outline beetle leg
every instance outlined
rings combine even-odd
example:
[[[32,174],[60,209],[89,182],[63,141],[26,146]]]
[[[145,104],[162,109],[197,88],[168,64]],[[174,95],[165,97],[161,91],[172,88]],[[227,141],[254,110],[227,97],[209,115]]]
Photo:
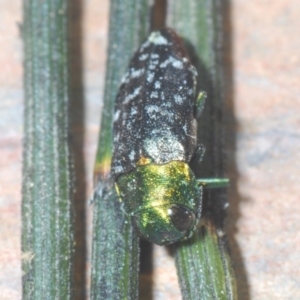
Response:
[[[209,189],[216,188],[221,188],[229,186],[229,179],[227,178],[200,178],[202,179],[197,179],[197,183],[205,188],[211,188]]]
[[[201,92],[200,91],[196,100],[195,107],[195,119],[197,120],[200,116],[205,104],[205,99],[206,101],[207,96],[206,92],[202,91]]]

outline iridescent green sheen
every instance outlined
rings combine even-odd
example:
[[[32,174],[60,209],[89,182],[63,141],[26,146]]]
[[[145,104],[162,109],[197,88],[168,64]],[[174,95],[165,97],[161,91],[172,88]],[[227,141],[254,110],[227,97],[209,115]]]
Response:
[[[189,166],[185,163],[180,161],[172,161],[168,163],[160,165],[151,163],[146,165],[139,166],[129,173],[119,177],[116,182],[116,188],[121,200],[124,204],[124,208],[125,212],[133,217],[133,220],[141,234],[146,237],[149,241],[160,245],[172,243],[179,240],[190,237],[200,217],[201,211],[201,207],[202,187],[198,185],[195,177]],[[184,232],[178,230],[174,225],[171,218],[171,206],[177,205],[186,208],[194,213],[195,219],[188,230]]]

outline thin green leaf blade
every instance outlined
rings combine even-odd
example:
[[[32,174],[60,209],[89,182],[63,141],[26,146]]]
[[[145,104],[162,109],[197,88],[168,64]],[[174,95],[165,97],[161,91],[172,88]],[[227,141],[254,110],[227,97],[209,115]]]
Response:
[[[138,299],[139,239],[128,218],[123,212],[113,184],[110,178],[110,168],[113,144],[112,133],[114,103],[121,79],[125,72],[131,57],[143,39],[147,36],[150,25],[150,0],[132,1],[111,0],[108,54],[104,101],[95,169],[95,179],[99,180],[94,197],[94,208],[93,231],[91,287],[91,299]]]
[[[223,160],[224,143],[223,132],[224,128],[222,118],[223,108],[222,49],[222,0],[193,0],[189,1],[179,0],[170,0],[169,5],[168,23],[185,39],[191,59],[198,72],[198,85],[199,91],[204,91],[208,96],[203,110],[198,121],[198,140],[206,147],[206,153],[200,166],[195,163],[192,167],[198,178],[207,178],[222,177],[224,171]],[[226,196],[222,190],[204,193],[203,221],[194,236],[189,242],[176,244],[176,261],[182,293],[184,299],[237,299],[235,279],[223,232],[225,213],[224,208],[228,206]]]
[[[217,229],[208,221],[202,223],[194,237],[186,242],[181,243],[176,247],[175,256],[178,273],[183,296],[184,299],[237,299],[235,277],[227,250],[223,232]]]
[[[95,195],[94,199],[95,203],[94,212],[94,228],[99,228],[99,230],[94,229],[93,236],[92,276],[91,293],[91,299],[136,299],[138,290],[138,279],[137,272],[139,264],[139,239],[128,218],[121,209],[121,204],[118,199],[117,195],[113,186],[109,186],[104,188],[102,192]]]
[[[69,101],[68,94],[67,19],[67,2],[63,0],[49,1],[24,0],[24,24],[23,28],[24,46],[24,65],[25,111],[23,165],[22,207],[22,241],[23,299],[72,299],[72,258],[73,244],[72,213],[72,202],[73,188],[71,182],[70,152],[68,140],[68,105]]]

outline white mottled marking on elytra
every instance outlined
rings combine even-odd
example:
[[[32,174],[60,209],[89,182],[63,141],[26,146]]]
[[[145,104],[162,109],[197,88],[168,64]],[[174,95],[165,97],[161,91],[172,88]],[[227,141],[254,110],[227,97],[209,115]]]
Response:
[[[159,111],[161,115],[165,117],[170,121],[172,121],[173,117],[174,119],[174,114],[172,110],[161,109],[160,111]]]
[[[127,104],[138,95],[141,89],[141,87],[138,87],[133,91],[134,92],[126,96],[124,101],[123,104]]]
[[[147,77],[147,81],[150,82],[152,82],[154,77],[154,73],[148,73]]]
[[[165,68],[168,64],[172,64],[173,67],[178,69],[182,69],[183,68],[183,64],[182,61],[175,58],[171,56],[169,58],[162,63],[160,65],[161,68]]]
[[[170,63],[170,59],[168,57],[168,59],[164,61],[164,62],[160,64],[160,68],[164,68]]]
[[[168,109],[164,109],[160,106],[154,105],[149,105],[145,107],[145,109],[151,119],[156,119],[158,115],[158,114],[164,117],[168,120],[171,121],[174,117],[174,116],[173,112]],[[151,132],[154,134],[154,131]]]
[[[183,103],[183,99],[182,98],[179,94],[175,94],[174,97],[175,102],[180,105],[181,104]]]
[[[127,121],[127,114],[124,110],[122,113],[122,117],[120,121],[119,122],[121,121],[122,125],[122,126],[126,126],[125,125]]]
[[[137,114],[137,109],[134,107],[132,107],[131,110],[131,115],[133,115]]]
[[[146,112],[150,115],[159,111],[160,110],[159,106],[155,105],[149,105],[145,107]]]
[[[149,70],[155,70],[156,69],[156,65],[158,64],[152,63],[149,65]]]
[[[189,94],[187,95],[193,95],[194,91],[194,89],[189,89],[187,93]]]
[[[155,88],[158,89],[161,87],[161,82],[160,81],[156,81],[154,85]]]
[[[132,150],[129,155],[130,160],[133,161],[135,156],[135,152]]]
[[[161,105],[161,106],[165,108],[165,107],[168,108],[172,107],[172,103],[170,101],[166,101],[166,102]]]
[[[144,72],[145,71],[143,67],[142,69],[138,69],[138,70],[131,69],[130,79],[131,78],[137,78],[141,76]]]
[[[123,167],[121,166],[115,166],[114,169],[115,171],[113,172],[117,173],[121,173],[123,171]]]
[[[120,110],[116,110],[114,114],[113,122],[114,121],[115,123],[116,119],[117,121],[119,117],[121,112]]]
[[[159,58],[159,55],[156,53],[152,53],[151,56],[151,58],[155,59]]]
[[[133,127],[133,123],[131,122],[127,122],[126,128],[128,132],[131,131],[132,127]]]
[[[158,136],[161,132],[161,130],[159,129],[153,129],[151,132],[151,134],[152,138]]]
[[[114,142],[117,142],[119,139],[119,133],[115,135],[114,138]]]
[[[157,68],[157,65],[159,62],[157,59],[151,56],[151,59],[150,59],[148,68],[151,70],[153,70]]]
[[[176,68],[181,69],[183,68],[183,66],[182,62],[178,60],[174,60],[172,63],[172,66]]]
[[[163,37],[160,33],[161,32],[154,32],[149,36],[148,41],[151,42],[156,45],[168,45],[168,43],[167,39]]]
[[[147,59],[149,55],[147,54],[149,53],[145,53],[139,56],[139,58],[140,61],[143,61]]]
[[[157,136],[153,135],[152,138],[146,139],[144,143],[145,147],[145,150],[149,156],[153,159],[155,163],[165,163],[170,161],[175,160],[185,161],[185,153],[184,148],[182,145],[171,132],[166,131],[163,136]]]
[[[170,208],[167,210],[168,216],[172,216],[173,214],[172,208],[171,210]]]
[[[157,91],[152,91],[150,95],[150,98],[158,98],[158,94]]]

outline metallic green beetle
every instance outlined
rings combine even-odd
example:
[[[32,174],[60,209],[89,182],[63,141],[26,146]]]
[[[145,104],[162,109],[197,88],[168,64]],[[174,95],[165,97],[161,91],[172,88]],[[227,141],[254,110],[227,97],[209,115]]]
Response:
[[[197,72],[191,64],[181,41],[177,35],[170,29],[151,33],[147,40],[142,44],[131,60],[128,70],[122,80],[116,100],[114,118],[114,145],[112,163],[112,172],[117,192],[124,205],[124,211],[131,217],[139,232],[148,240],[159,245],[169,244],[191,236],[201,216],[202,196],[203,186],[214,187],[219,187],[227,185],[228,179],[197,179],[190,168],[189,163],[197,151],[203,154],[205,148],[197,146],[195,117],[203,106],[204,92],[196,99],[195,95]]]

